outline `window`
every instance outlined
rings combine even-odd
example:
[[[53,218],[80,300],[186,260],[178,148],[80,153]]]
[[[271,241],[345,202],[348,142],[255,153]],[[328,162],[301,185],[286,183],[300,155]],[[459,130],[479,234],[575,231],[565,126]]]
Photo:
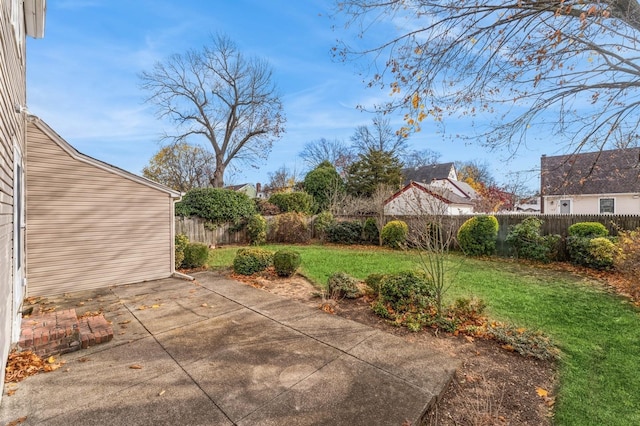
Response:
[[[571,200],[569,199],[563,199],[559,201],[560,207],[560,213],[563,214],[570,214],[571,212]]]
[[[599,213],[602,214],[611,214],[615,213],[615,199],[613,198],[603,198],[599,199]]]

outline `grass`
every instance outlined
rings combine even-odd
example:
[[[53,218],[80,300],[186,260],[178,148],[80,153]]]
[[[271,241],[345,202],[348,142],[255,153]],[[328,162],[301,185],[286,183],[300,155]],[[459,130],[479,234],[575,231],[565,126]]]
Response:
[[[619,425],[640,424],[640,376],[637,372],[640,361],[640,310],[620,296],[607,293],[601,285],[589,279],[564,272],[496,260],[464,259],[452,254],[449,266],[456,271],[455,284],[446,296],[451,300],[458,296],[477,296],[487,303],[489,315],[494,319],[512,323],[534,329],[539,329],[552,336],[563,352],[560,363],[559,387],[555,409],[555,423],[559,425]],[[309,245],[289,247],[301,253],[302,259],[301,273],[320,287],[324,286],[329,275],[338,270],[362,279],[371,273],[392,273],[415,268],[415,258],[402,252],[374,248]],[[210,267],[230,267],[237,248],[215,249],[210,260]],[[272,251],[284,246],[265,246]]]

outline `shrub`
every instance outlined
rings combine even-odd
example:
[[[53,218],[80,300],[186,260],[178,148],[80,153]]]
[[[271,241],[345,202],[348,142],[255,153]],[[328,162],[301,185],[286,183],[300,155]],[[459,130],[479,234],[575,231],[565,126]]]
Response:
[[[182,265],[186,268],[199,268],[205,266],[207,262],[209,254],[209,249],[206,244],[198,243],[188,243],[184,250],[184,259]]]
[[[256,207],[258,213],[264,216],[274,216],[282,213],[279,208],[275,205],[266,200],[262,199],[254,199]]]
[[[382,282],[387,275],[374,273],[367,276],[364,281],[366,285],[373,293],[377,295],[379,294]]]
[[[371,244],[379,244],[379,232],[375,218],[367,218],[364,224],[363,230],[364,242]]]
[[[241,219],[248,218],[256,212],[254,202],[245,194],[226,189],[212,188],[197,188],[188,191],[180,202],[176,203],[176,214],[182,216],[197,216],[205,219],[215,225],[228,222],[238,223]]]
[[[276,193],[269,198],[269,202],[277,206],[281,212],[286,213],[292,212],[301,213],[308,215],[312,213],[313,207],[313,197],[307,193],[298,191],[299,192],[281,193]]]
[[[189,243],[189,239],[186,235],[182,234],[176,234],[175,237],[175,269],[181,268],[184,262],[185,256],[185,249]]]
[[[358,280],[343,272],[337,272],[328,277],[327,286],[329,297],[334,299],[345,298],[358,298],[361,294],[358,284]]]
[[[278,276],[284,277],[288,277],[293,275],[301,264],[301,257],[299,253],[295,251],[291,250],[284,249],[276,252],[273,256],[273,262],[274,268]]]
[[[331,212],[326,211],[320,213],[315,217],[314,224],[314,229],[317,237],[323,240],[326,238],[327,231],[330,226],[334,223],[334,218]]]
[[[590,240],[588,249],[589,257],[589,266],[596,269],[609,269],[613,266],[615,251],[616,250],[615,245],[610,239],[602,237],[598,237]]]
[[[359,244],[362,240],[363,224],[359,221],[346,221],[344,222],[336,222],[329,226],[327,230],[327,240],[333,243],[340,244]]]
[[[256,248],[245,248],[237,251],[236,255],[233,262],[233,266],[234,272],[243,275],[250,275],[265,270],[272,264],[273,258],[273,253],[267,250]]]
[[[458,231],[457,237],[459,246],[465,254],[473,256],[490,255],[494,253],[496,248],[496,241],[499,227],[497,219],[492,216],[483,215],[476,216],[465,221]]]
[[[487,335],[499,342],[503,344],[503,348],[512,350],[522,355],[529,356],[543,360],[556,360],[559,356],[559,352],[551,338],[539,331],[534,331],[522,328],[518,328],[513,325],[507,325],[500,323],[491,323],[487,329]]]
[[[640,267],[637,266],[640,265],[640,228],[633,231],[619,231],[614,254],[614,268],[626,278],[630,285],[630,288],[626,289],[635,299],[640,299]]]
[[[407,238],[408,234],[408,225],[404,222],[399,220],[395,220],[387,223],[382,229],[380,235],[382,240],[382,244],[393,248],[399,248],[403,247],[406,243]]]
[[[568,229],[568,236],[573,237],[580,237],[589,238],[604,237],[608,236],[609,232],[606,227],[602,224],[598,222],[580,222],[570,226]]]
[[[567,247],[570,260],[576,264],[598,269],[605,269],[612,266],[613,262],[613,243],[607,237],[609,232],[605,226],[597,222],[582,222],[571,225],[568,230]],[[593,239],[599,240],[592,244]],[[601,241],[606,239],[608,243]]]
[[[434,295],[431,281],[422,274],[410,271],[385,275],[380,281],[379,300],[388,305],[397,313],[412,312],[426,308],[431,304],[431,300]]]
[[[284,213],[276,216],[271,230],[270,237],[273,241],[280,243],[299,243],[308,242],[310,238],[310,233],[308,228],[306,216],[300,213],[289,212],[291,213]]]
[[[514,250],[517,258],[529,259],[544,262],[548,262],[554,260],[557,256],[558,244],[561,238],[559,235],[540,236],[540,231],[543,221],[535,217],[527,217],[520,223],[512,226],[505,240]]]
[[[255,245],[261,245],[266,243],[267,233],[267,223],[265,219],[262,215],[258,214],[253,214],[247,222],[247,234],[250,244]]]

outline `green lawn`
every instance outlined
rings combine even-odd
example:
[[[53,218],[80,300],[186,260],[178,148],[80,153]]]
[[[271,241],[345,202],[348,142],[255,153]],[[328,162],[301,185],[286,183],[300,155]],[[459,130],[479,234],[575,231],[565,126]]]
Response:
[[[640,425],[640,310],[623,298],[606,292],[600,285],[584,277],[498,260],[465,259],[452,254],[450,266],[455,273],[455,283],[448,294],[450,299],[460,296],[476,296],[486,301],[490,318],[544,331],[554,339],[563,352],[560,363],[560,382],[555,409],[555,423],[559,425]],[[411,269],[416,266],[414,255],[398,251],[357,247],[350,248],[329,246],[313,245],[289,247],[300,252],[302,257],[301,273],[318,286],[323,286],[331,272],[343,271],[362,280],[371,273],[387,273]],[[237,248],[222,248],[212,252],[209,265],[214,268],[231,266]],[[265,246],[272,251],[285,246]]]

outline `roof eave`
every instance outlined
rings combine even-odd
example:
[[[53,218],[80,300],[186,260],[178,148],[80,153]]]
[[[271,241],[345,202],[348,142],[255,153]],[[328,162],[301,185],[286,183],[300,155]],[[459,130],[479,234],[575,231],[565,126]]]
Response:
[[[24,13],[26,34],[31,37],[36,38],[44,38],[46,7],[46,0],[24,0]]]

